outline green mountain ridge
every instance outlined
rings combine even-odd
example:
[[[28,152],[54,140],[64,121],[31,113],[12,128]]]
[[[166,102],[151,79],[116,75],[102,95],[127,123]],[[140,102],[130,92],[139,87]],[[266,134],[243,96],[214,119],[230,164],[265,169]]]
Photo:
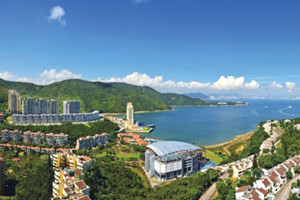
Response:
[[[57,82],[47,85],[38,85],[31,83],[7,81],[0,78],[0,111],[5,111],[7,107],[8,90],[13,89],[18,91],[22,98],[27,97],[33,97],[58,100],[60,104],[60,109],[62,109],[62,101],[75,99],[81,101],[81,112],[89,112],[95,110],[99,110],[103,112],[125,112],[127,102],[129,101],[133,102],[136,111],[147,111],[164,110],[169,109],[173,106],[188,105],[194,106],[199,105],[208,105],[205,101],[174,93],[161,93],[147,86],[137,86],[124,83],[115,83],[93,82],[77,79],[73,79]]]

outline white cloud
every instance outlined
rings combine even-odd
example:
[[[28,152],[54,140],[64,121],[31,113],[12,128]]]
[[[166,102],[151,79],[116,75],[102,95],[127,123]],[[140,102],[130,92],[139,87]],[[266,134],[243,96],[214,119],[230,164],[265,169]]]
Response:
[[[240,77],[236,78],[232,76],[222,76],[215,82],[213,84],[209,83],[204,83],[196,81],[192,81],[188,82],[180,81],[176,82],[171,80],[163,80],[163,76],[159,76],[151,77],[149,75],[136,72],[133,73],[125,76],[126,77],[116,78],[114,77],[105,79],[101,78],[96,79],[96,81],[111,82],[122,82],[135,85],[152,87],[161,91],[169,91],[186,92],[191,91],[198,92],[204,90],[226,90],[249,89],[256,89],[260,87],[260,84],[254,80],[249,83],[244,84],[244,77]]]
[[[260,87],[260,85],[257,81],[253,80],[249,83],[246,83],[245,86],[246,88],[251,89],[256,89]]]
[[[163,76],[157,76],[153,77],[153,78],[146,74],[142,74],[137,72],[135,72],[131,74],[121,78],[116,78],[114,77],[106,79],[99,78],[95,81],[112,82],[121,82],[142,86],[148,86],[152,87],[156,89],[161,89],[170,91],[186,89],[184,90],[197,90],[205,88],[207,88],[211,85],[208,83],[202,83],[195,81],[185,82],[181,81],[177,82],[170,80],[165,81],[163,80]]]
[[[70,79],[74,79],[81,78],[81,74],[75,74],[71,72],[68,70],[64,69],[59,72],[56,72],[56,69],[49,69],[51,70],[46,70],[40,74],[40,78],[42,78],[52,80],[59,80]]]
[[[285,84],[287,89],[288,89],[289,92],[292,92],[296,85],[294,82],[286,82]]]
[[[52,20],[60,22],[62,25],[66,25],[66,21],[63,18],[63,17],[66,13],[63,7],[60,6],[56,6],[54,7],[50,10],[50,14],[49,19]]]
[[[0,72],[0,78],[2,79],[9,80],[15,77],[14,76],[11,72],[7,71],[4,71],[6,72]]]
[[[282,87],[282,85],[274,81],[269,85],[269,88],[274,89],[281,89]]]
[[[220,77],[217,81],[213,83],[212,87],[215,89],[220,90],[232,90],[239,89],[243,88],[244,84],[244,77],[240,77],[236,78],[232,76],[226,76],[228,77],[222,76],[220,76]]]

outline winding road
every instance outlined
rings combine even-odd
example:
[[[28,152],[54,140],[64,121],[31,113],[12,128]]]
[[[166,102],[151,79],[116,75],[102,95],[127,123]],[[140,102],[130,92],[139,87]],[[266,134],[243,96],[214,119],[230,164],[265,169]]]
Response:
[[[287,200],[289,196],[290,190],[291,192],[291,187],[292,183],[293,183],[299,179],[300,179],[300,174],[296,176],[290,180],[285,184],[283,186],[279,191],[276,196],[275,199],[276,200]]]

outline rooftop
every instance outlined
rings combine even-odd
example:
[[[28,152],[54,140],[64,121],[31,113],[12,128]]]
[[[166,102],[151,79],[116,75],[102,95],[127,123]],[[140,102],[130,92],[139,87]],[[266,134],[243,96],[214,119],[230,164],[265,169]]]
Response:
[[[147,145],[146,147],[152,150],[159,156],[164,156],[172,153],[188,151],[203,150],[203,148],[187,143],[183,142],[175,141],[161,141],[163,142],[158,142],[151,144]]]

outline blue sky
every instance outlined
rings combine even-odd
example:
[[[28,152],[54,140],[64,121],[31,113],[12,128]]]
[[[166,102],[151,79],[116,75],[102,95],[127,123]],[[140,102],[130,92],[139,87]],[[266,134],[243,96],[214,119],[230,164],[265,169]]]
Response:
[[[188,92],[225,92],[232,91],[247,95],[253,95],[264,96],[268,90],[268,95],[293,97],[300,96],[298,87],[300,72],[300,23],[300,1],[256,0],[246,1],[228,0],[224,1],[214,0],[64,0],[1,0],[0,12],[0,77],[9,80],[27,81],[44,84],[69,78],[80,78],[88,80],[115,81],[121,81],[141,85],[148,85],[161,91]]]

